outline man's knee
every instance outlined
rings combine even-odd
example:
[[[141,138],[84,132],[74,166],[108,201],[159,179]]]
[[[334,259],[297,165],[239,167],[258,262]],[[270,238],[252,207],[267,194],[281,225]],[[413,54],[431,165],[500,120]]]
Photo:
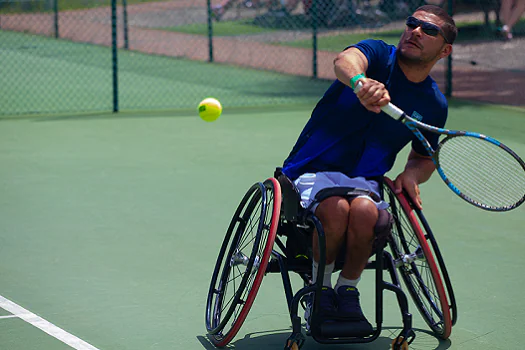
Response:
[[[353,200],[351,204],[350,215],[350,226],[357,227],[367,227],[373,229],[377,223],[378,217],[378,210],[376,204],[371,200],[367,198],[362,197],[358,197]]]
[[[330,197],[322,201],[318,206],[314,214],[319,218],[323,225],[325,231],[329,231],[342,232],[346,231],[347,224],[350,211],[350,205],[346,199],[342,197]]]

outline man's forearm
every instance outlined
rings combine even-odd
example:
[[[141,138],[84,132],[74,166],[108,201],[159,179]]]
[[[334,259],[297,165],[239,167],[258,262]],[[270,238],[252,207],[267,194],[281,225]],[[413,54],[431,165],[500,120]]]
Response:
[[[409,173],[412,178],[416,179],[417,183],[420,184],[426,182],[430,178],[432,174],[435,169],[435,165],[431,158],[416,157],[412,157],[408,159],[404,172]]]
[[[350,80],[357,75],[366,72],[368,66],[368,62],[366,58],[362,52],[355,48],[350,48],[345,51],[337,55],[334,61],[334,71],[337,78],[343,83],[350,86]]]

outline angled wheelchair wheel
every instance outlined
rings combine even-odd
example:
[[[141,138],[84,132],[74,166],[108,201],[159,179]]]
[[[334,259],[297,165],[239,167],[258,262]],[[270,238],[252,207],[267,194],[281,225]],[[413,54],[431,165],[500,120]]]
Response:
[[[446,340],[450,335],[453,323],[451,313],[455,313],[455,302],[451,305],[448,300],[454,298],[448,275],[435,241],[428,225],[420,225],[420,221],[423,216],[421,211],[415,211],[409,198],[403,194],[395,194],[393,182],[385,177],[384,188],[384,197],[390,204],[389,210],[394,218],[394,224],[392,230],[392,238],[389,243],[397,267],[413,300],[424,319],[435,335]],[[436,264],[435,254],[437,251],[439,264]],[[444,278],[447,284],[442,283]]]
[[[238,207],[231,221],[217,259],[212,277],[207,299],[206,312],[206,327],[211,340],[218,347],[226,346],[238,332],[248,313],[255,298],[268,264],[275,239],[280,214],[281,196],[280,186],[276,179],[272,178],[262,183],[256,183],[246,193]]]

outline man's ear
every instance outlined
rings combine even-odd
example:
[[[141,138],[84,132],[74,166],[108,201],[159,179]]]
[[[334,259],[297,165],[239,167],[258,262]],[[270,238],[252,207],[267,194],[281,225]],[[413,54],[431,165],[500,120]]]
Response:
[[[452,52],[453,51],[452,46],[451,44],[445,44],[441,52],[441,53],[440,57],[443,58],[448,57]]]

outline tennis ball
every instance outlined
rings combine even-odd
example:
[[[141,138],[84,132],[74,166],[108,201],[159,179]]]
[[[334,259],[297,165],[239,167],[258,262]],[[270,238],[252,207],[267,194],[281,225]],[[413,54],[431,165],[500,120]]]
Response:
[[[198,109],[199,115],[204,121],[209,122],[215,121],[221,115],[222,111],[222,107],[220,102],[216,99],[211,97],[203,100],[199,103]]]

